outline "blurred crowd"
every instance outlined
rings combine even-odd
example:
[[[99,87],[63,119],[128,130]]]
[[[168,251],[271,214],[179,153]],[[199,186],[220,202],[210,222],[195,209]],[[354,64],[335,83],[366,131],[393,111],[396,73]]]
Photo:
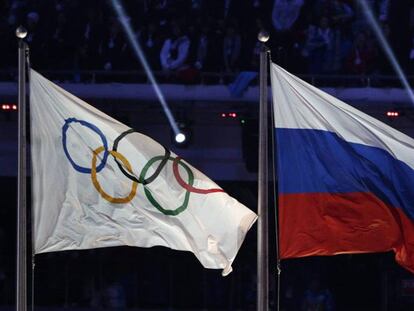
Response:
[[[357,1],[347,0],[136,0],[123,2],[133,28],[135,37],[140,44],[152,69],[176,75],[185,81],[191,81],[201,72],[234,73],[257,70],[260,45],[257,40],[258,31],[265,30],[269,32],[273,60],[296,73],[319,75],[324,74],[388,74],[392,73],[387,61]],[[0,64],[3,69],[16,68],[16,55],[14,31],[19,24],[25,25],[29,32],[27,40],[30,44],[32,65],[41,70],[100,70],[104,71],[141,70],[140,65],[111,6],[111,1],[93,0],[84,1],[76,0],[0,0],[0,41],[2,45]],[[385,36],[390,42],[405,70],[412,74],[414,67],[413,31],[414,27],[413,1],[367,0],[373,11]]]

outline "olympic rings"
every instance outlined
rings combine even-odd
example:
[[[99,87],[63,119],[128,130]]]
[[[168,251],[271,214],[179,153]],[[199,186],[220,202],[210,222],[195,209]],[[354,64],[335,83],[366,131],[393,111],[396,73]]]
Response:
[[[187,190],[185,195],[183,204],[177,208],[173,210],[168,209],[164,209],[154,198],[149,190],[144,186],[144,191],[148,200],[150,201],[152,205],[165,215],[175,216],[179,214],[185,210],[188,206],[190,191]],[[145,175],[151,165],[155,162],[165,158],[162,156],[156,156],[149,160],[147,164],[144,167],[140,175],[139,179],[142,180],[145,178]],[[188,184],[192,185],[194,181],[194,176],[190,168],[184,163],[180,162],[179,164],[187,171],[189,179]],[[168,160],[174,160],[174,157],[169,157]]]
[[[97,179],[96,173],[97,171],[96,167],[97,155],[103,151],[104,151],[104,147],[102,146],[94,150],[93,153],[92,164],[91,175],[92,183],[103,198],[112,203],[117,203],[115,204],[123,203],[127,203],[131,201],[134,197],[136,193],[138,182],[133,182],[131,190],[128,196],[121,198],[115,198],[107,194],[102,188],[99,183]],[[115,151],[108,151],[115,159],[119,158],[123,165],[126,166],[129,171],[132,172],[131,166],[127,159],[121,154]]]
[[[89,122],[72,118],[67,118],[62,128],[62,141],[64,152],[69,161],[75,170],[81,173],[90,173],[93,185],[103,198],[109,202],[117,204],[130,202],[136,194],[138,183],[143,184],[146,197],[153,206],[164,215],[175,216],[181,213],[187,209],[189,201],[189,197],[191,193],[204,194],[224,192],[221,188],[204,189],[200,189],[193,186],[194,182],[194,175],[190,167],[182,161],[180,157],[171,157],[171,152],[164,147],[165,152],[163,156],[155,156],[148,161],[143,168],[138,178],[133,175],[131,164],[122,154],[117,151],[120,140],[136,130],[130,129],[120,134],[114,141],[112,150],[108,150],[108,143],[106,138],[99,128]],[[79,123],[83,126],[87,127],[99,135],[102,141],[102,145],[93,151],[91,168],[82,167],[74,162],[69,153],[67,147],[67,131],[71,122]],[[154,181],[159,175],[169,160],[173,161],[172,166],[174,175],[179,185],[183,187],[186,191],[182,205],[173,210],[164,208],[156,201],[147,185]],[[97,178],[97,173],[101,171],[106,165],[109,153],[113,156],[116,163],[120,170],[128,179],[132,180],[131,190],[127,197],[120,198],[115,198],[106,193],[101,186]],[[178,165],[181,165],[188,174],[188,182],[184,181],[179,172]],[[151,166],[158,161],[160,161],[153,174],[146,179],[145,176]],[[97,157],[100,152],[104,152],[101,162],[97,167]]]
[[[179,184],[185,189],[190,192],[202,194],[214,193],[215,192],[224,192],[224,190],[219,188],[206,189],[202,189],[196,188],[189,184],[185,183],[185,182],[181,177],[179,173],[178,164],[181,164],[180,159],[181,161],[181,158],[177,156],[173,161],[173,172],[176,179]]]
[[[146,179],[140,180],[142,179],[138,179],[134,176],[125,171],[125,170],[115,157],[115,161],[120,169],[126,177],[133,181],[146,185],[154,181],[158,176],[163,168],[166,164],[170,156],[170,151],[164,147],[165,152],[164,156],[159,165],[155,171],[151,176]],[[137,131],[133,130],[135,129],[130,129],[122,133],[114,140],[113,147],[113,151],[117,151],[118,145],[121,139],[130,134]]]
[[[109,154],[107,141],[105,136],[99,129],[99,128],[92,124],[88,122],[74,118],[65,119],[65,123],[62,128],[62,141],[64,152],[69,161],[72,165],[74,169],[82,173],[91,173],[91,169],[89,168],[82,167],[76,164],[69,154],[67,147],[67,141],[66,143],[67,138],[66,133],[69,128],[69,124],[73,122],[79,123],[84,126],[89,128],[99,135],[102,141],[104,150],[104,154],[100,164],[96,167],[96,171],[99,172],[103,169],[106,164],[107,159]]]

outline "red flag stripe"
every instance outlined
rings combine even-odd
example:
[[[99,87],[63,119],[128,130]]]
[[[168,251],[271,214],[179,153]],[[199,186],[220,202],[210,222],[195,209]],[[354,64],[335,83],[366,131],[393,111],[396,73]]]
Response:
[[[279,198],[280,254],[282,259],[289,258],[303,257],[315,255],[332,255],[350,253],[360,253],[394,251],[398,262],[410,271],[414,272],[414,223],[401,209],[393,207],[387,205],[371,193],[353,192],[355,193],[319,193],[281,194]]]

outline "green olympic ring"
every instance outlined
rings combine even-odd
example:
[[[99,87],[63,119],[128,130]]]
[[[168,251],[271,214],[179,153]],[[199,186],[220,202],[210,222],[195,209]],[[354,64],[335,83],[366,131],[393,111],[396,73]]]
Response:
[[[156,201],[152,195],[150,190],[144,184],[144,192],[147,198],[155,208],[165,215],[174,216],[178,215],[185,210],[188,206],[190,191],[186,190],[186,192],[183,204],[177,208],[173,210],[165,209]],[[139,177],[139,182],[142,183],[145,179],[146,174],[151,165],[157,161],[160,161],[166,158],[163,156],[156,156],[151,159],[148,162],[144,167]],[[178,164],[182,166],[186,171],[188,175],[188,184],[192,186],[194,182],[194,176],[190,168],[183,162],[178,162]],[[168,160],[174,161],[175,158],[169,156]]]

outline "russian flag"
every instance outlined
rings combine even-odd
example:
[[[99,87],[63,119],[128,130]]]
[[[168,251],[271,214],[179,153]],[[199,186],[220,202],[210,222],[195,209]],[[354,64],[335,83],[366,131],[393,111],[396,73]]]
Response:
[[[414,139],[394,129],[308,84],[272,63],[271,73],[277,153],[277,160],[280,255],[282,259],[315,255],[333,255],[338,254],[395,251],[397,262],[414,273]]]

